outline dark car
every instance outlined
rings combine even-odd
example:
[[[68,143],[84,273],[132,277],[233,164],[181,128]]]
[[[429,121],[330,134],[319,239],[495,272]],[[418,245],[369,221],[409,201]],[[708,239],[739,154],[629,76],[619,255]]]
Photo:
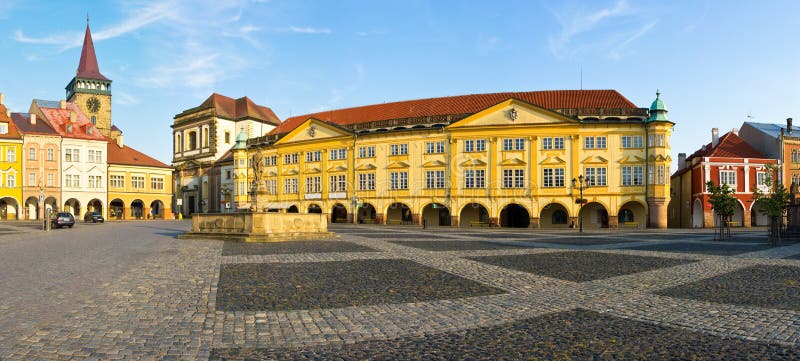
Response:
[[[58,212],[51,220],[52,227],[56,228],[60,228],[66,226],[71,228],[75,225],[75,220],[72,214],[67,212]]]
[[[97,212],[87,212],[84,217],[84,222],[89,222],[96,223],[98,222],[103,223],[104,219],[101,213]]]

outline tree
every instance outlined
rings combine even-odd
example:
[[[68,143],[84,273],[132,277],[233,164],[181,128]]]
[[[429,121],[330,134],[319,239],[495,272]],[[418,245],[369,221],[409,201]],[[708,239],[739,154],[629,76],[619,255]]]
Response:
[[[753,201],[760,206],[760,212],[768,216],[770,220],[769,233],[770,244],[775,245],[780,244],[781,221],[788,207],[790,200],[790,193],[781,182],[775,182],[773,176],[776,171],[774,165],[768,165],[763,187],[757,186],[753,192]]]
[[[730,227],[729,222],[735,211],[736,207],[737,199],[733,196],[734,190],[730,188],[727,184],[715,185],[712,181],[708,181],[706,184],[708,190],[711,195],[709,201],[712,207],[719,220],[717,227],[720,235],[720,239],[730,238]]]

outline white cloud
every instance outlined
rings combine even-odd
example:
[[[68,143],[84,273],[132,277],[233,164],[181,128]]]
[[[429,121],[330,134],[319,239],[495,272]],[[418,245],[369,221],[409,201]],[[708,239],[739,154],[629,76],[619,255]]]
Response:
[[[655,22],[642,23],[645,18],[638,10],[630,7],[625,0],[618,0],[609,6],[588,12],[582,9],[565,9],[558,11],[552,11],[561,28],[559,33],[548,37],[548,44],[552,54],[560,58],[566,57],[590,50],[606,53],[613,58],[618,58],[632,42],[644,35],[653,28]],[[602,26],[614,21],[614,30],[610,31]]]
[[[114,100],[117,104],[124,105],[130,105],[137,104],[139,103],[138,99],[127,93],[123,92],[119,92],[118,90],[114,92]]]
[[[333,32],[329,29],[325,28],[301,27],[295,26],[285,27],[279,30],[286,32],[290,32],[306,34],[329,34]]]

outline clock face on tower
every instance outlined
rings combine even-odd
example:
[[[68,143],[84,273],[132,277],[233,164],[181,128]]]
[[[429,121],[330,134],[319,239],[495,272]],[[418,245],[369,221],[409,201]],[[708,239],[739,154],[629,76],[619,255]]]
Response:
[[[99,99],[95,97],[90,97],[92,98],[87,99],[86,105],[89,111],[93,113],[97,113],[99,110],[101,106]]]

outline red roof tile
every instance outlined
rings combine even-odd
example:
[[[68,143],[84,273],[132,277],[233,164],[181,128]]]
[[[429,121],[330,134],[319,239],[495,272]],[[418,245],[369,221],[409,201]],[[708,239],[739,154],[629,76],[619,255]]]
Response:
[[[75,103],[71,102],[66,102],[66,109],[57,108],[39,107],[46,119],[50,124],[62,137],[79,139],[96,140],[108,140],[95,128],[92,134],[87,134],[86,127],[93,124]],[[70,120],[70,114],[74,111],[76,120],[73,124]],[[67,133],[67,125],[72,125],[72,131]]]
[[[12,118],[8,117],[7,112],[8,110],[4,104],[0,104],[0,122],[8,123],[8,132],[5,134],[0,134],[0,139],[21,139],[21,136],[19,132],[12,119]]]
[[[754,148],[742,138],[732,132],[729,132],[719,138],[717,146],[712,148],[712,144],[710,143],[704,146],[686,159],[688,160],[698,157],[717,157],[740,158],[745,158],[766,159],[766,156]]]
[[[314,118],[327,121],[341,125],[347,125],[382,120],[442,115],[473,114],[511,98],[527,102],[548,109],[615,108],[637,109],[636,105],[614,90],[558,90],[552,91],[509,92],[484,94],[475,94],[394,102],[320,112],[288,118],[269,134],[282,134],[290,131],[309,118]]]
[[[109,80],[100,73],[89,25],[87,24],[79,65],[76,73],[77,77],[84,78],[104,80]]]
[[[211,94],[198,108],[215,108],[217,115],[236,120],[246,118],[250,118],[276,126],[280,124],[280,120],[270,108],[256,104],[250,99],[246,97],[235,99],[215,93]]]
[[[53,128],[48,125],[46,120],[38,120],[35,125],[30,123],[30,114],[26,113],[12,113],[11,117],[13,121],[19,130],[23,134],[59,135]]]
[[[170,168],[170,166],[159,161],[143,153],[128,146],[120,147],[115,141],[110,141],[107,146],[108,156],[108,164],[128,165],[145,167]]]

